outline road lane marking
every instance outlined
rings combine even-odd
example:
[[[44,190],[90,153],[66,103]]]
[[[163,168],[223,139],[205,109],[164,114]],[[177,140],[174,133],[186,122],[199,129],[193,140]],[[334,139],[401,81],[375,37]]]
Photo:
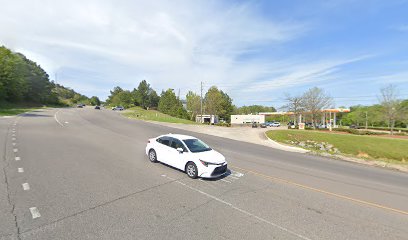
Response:
[[[58,120],[57,115],[58,112],[62,110],[58,110],[54,115],[54,118],[57,123],[61,126],[63,127],[64,125]]]
[[[14,146],[16,146],[16,143],[14,142],[11,144]]]
[[[14,137],[13,136],[12,141],[16,141],[16,138]]]
[[[68,124],[70,123],[66,121],[63,123]]]
[[[230,203],[210,194],[188,185],[175,179],[169,177],[165,177],[167,178],[190,189],[208,197],[218,202],[226,205],[232,208],[233,209],[238,211],[246,215],[253,217],[262,222],[266,223],[275,227],[287,233],[295,236],[301,239],[308,240],[312,240],[302,235],[292,231],[284,227],[272,222],[265,219],[254,214],[237,207]]]
[[[30,190],[30,187],[28,183],[24,183],[22,184],[23,190],[27,191]]]
[[[13,132],[12,137],[16,137],[16,134],[14,133]]]
[[[230,165],[231,167],[236,168],[243,171],[246,171],[253,174],[273,181],[280,182],[296,186],[302,188],[328,195],[358,203],[363,204],[361,205],[366,205],[377,208],[394,212],[406,215],[408,215],[408,212],[403,210],[393,208],[370,202],[354,198],[339,194],[312,187],[301,184],[284,179],[267,175],[254,171]]]
[[[18,150],[19,149],[15,148],[13,150],[14,153],[18,152]]]
[[[18,168],[18,173],[23,173],[24,171],[24,169],[22,168]]]
[[[217,189],[217,187],[216,187],[211,184],[207,182],[205,182],[207,181],[200,178],[199,181],[203,182],[204,183],[208,186],[212,187],[213,189]]]
[[[20,161],[22,159],[19,157],[15,157],[15,161]]]
[[[39,211],[36,207],[32,207],[28,209],[30,210],[33,220],[34,219],[41,217],[41,215]]]

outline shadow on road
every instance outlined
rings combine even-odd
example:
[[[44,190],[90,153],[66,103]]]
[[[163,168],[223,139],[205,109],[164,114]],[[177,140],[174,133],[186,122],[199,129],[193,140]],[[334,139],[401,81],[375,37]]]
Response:
[[[52,116],[42,114],[38,114],[26,113],[27,114],[23,114],[22,117],[50,117]]]

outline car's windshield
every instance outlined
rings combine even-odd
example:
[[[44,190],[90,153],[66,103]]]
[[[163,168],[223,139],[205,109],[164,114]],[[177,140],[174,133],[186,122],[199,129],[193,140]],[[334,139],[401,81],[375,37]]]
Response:
[[[186,144],[190,151],[194,153],[199,152],[209,151],[212,150],[209,146],[200,140],[198,139],[187,139],[182,141]]]

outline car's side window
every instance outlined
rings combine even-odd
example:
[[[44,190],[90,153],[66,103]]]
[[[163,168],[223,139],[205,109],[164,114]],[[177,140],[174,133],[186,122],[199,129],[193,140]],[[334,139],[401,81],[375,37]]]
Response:
[[[158,142],[167,146],[170,146],[170,138],[166,137],[162,137],[158,139],[157,142]]]
[[[171,146],[171,147],[175,149],[180,148],[182,148],[185,152],[186,150],[186,148],[185,147],[180,140],[173,138],[172,137]]]

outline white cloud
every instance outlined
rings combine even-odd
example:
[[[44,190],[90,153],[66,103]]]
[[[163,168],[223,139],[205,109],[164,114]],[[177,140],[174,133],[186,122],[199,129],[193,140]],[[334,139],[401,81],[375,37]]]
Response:
[[[200,80],[219,83],[226,82],[236,83],[252,81],[265,69],[259,65],[265,65],[265,62],[240,61],[239,57],[243,54],[259,51],[259,46],[280,44],[295,38],[306,31],[307,27],[304,23],[290,22],[273,22],[260,16],[250,4],[239,4],[232,6],[225,6],[219,1],[95,1],[57,1],[45,0],[40,3],[36,1],[0,1],[3,7],[0,19],[0,43],[26,54],[44,66],[51,76],[60,69],[65,69],[94,72],[99,72],[98,80],[105,86],[107,94],[113,84],[134,84],[141,80],[134,77],[146,76],[156,89],[185,87],[193,83],[197,84]],[[67,85],[76,86],[78,91],[89,89],[89,82],[77,75],[76,79],[64,79]]]
[[[408,24],[403,24],[405,25],[401,25],[392,27],[394,29],[401,32],[408,32]]]

